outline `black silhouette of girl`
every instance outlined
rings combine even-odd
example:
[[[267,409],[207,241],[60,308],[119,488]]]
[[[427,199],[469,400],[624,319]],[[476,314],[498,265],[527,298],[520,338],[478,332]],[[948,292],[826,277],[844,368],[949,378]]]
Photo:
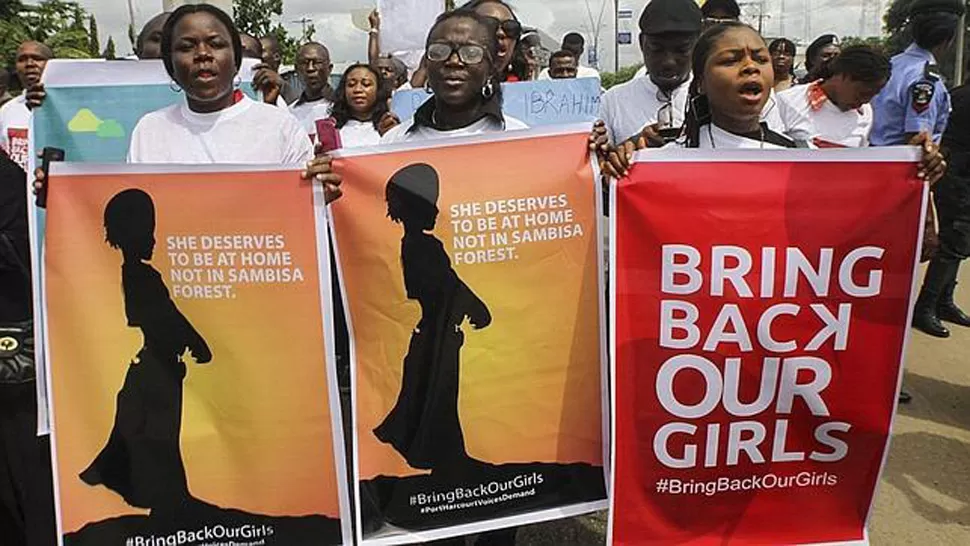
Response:
[[[129,366],[123,386],[117,397],[117,407],[114,425],[107,443],[95,460],[79,477],[90,486],[103,485],[121,495],[129,505],[164,512],[176,510],[185,505],[190,498],[180,447],[183,386],[186,368],[181,358],[188,348],[198,363],[211,362],[212,355],[205,341],[175,306],[159,273],[149,264],[155,247],[155,209],[151,197],[141,189],[127,189],[115,195],[103,211],[107,244],[123,252],[122,281],[128,325],[142,329],[145,344]]]
[[[486,306],[457,275],[441,242],[430,233],[434,229],[438,212],[439,178],[435,170],[427,164],[414,164],[401,169],[392,176],[386,187],[387,215],[392,221],[403,224],[402,263],[407,297],[420,303],[422,315],[412,334],[404,365],[402,386],[396,405],[374,433],[382,442],[392,445],[413,468],[446,473],[461,469],[469,462],[458,414],[459,360],[464,335],[460,327],[467,316],[474,329],[486,328],[493,320]]]

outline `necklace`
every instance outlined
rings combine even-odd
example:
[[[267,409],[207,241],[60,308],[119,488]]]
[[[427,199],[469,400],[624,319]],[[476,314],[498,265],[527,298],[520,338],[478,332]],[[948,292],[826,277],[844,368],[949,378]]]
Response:
[[[716,143],[714,139],[712,127],[713,123],[707,123],[707,130],[712,149],[717,149]],[[765,130],[763,125],[759,125],[759,148],[764,150],[765,134]],[[736,135],[745,138],[745,136],[741,135]]]

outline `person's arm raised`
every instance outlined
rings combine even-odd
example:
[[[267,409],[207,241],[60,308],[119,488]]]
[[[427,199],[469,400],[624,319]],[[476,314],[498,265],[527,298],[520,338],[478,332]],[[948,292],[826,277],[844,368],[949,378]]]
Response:
[[[374,64],[381,55],[380,44],[380,16],[378,11],[375,9],[368,15],[368,20],[370,24],[370,28],[368,40],[368,54],[369,62]]]

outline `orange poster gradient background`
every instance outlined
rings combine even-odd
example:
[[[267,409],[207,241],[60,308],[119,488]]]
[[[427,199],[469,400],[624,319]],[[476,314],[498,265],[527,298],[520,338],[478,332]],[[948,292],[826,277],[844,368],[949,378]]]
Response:
[[[306,279],[300,284],[236,285],[236,299],[208,300],[172,300],[206,340],[214,356],[210,364],[198,365],[186,357],[181,445],[190,491],[195,497],[220,506],[265,515],[325,515],[338,518],[337,482],[332,447],[311,188],[291,172],[238,174],[142,174],[52,177],[46,243],[48,306],[53,401],[63,532],[73,532],[89,522],[143,511],[127,506],[119,496],[102,486],[89,487],[77,475],[91,463],[108,439],[128,364],[142,346],[141,330],[127,326],[121,282],[122,253],[105,243],[102,212],[109,199],[124,188],[140,188],[152,195],[156,210],[156,246],[152,264],[173,292],[165,238],[170,235],[259,234],[281,233]]]
[[[451,264],[460,277],[487,304],[494,320],[487,329],[474,331],[466,321],[460,368],[459,413],[469,456],[492,463],[545,462],[602,464],[602,430],[599,303],[603,296],[598,287],[595,188],[583,134],[466,146],[459,150],[452,146],[337,160],[336,169],[344,175],[343,198],[331,205],[352,326],[356,337],[358,433],[361,480],[381,475],[404,476],[419,474],[391,446],[381,443],[372,433],[392,408],[400,391],[403,364],[412,330],[421,317],[419,303],[406,299],[400,255],[403,227],[387,218],[384,194],[387,180],[397,169],[419,161],[435,167],[440,177],[439,217],[434,233],[451,256],[454,249],[449,207],[454,203],[566,194],[577,221],[584,229],[584,237],[519,246],[519,260],[475,265]]]

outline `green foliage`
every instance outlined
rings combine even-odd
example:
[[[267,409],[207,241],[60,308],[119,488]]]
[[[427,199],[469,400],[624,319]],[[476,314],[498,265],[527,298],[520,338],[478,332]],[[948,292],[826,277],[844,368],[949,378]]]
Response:
[[[288,35],[287,31],[278,20],[282,15],[283,9],[283,0],[234,0],[233,4],[235,20],[239,30],[259,38],[273,34],[280,43],[284,64],[292,64],[295,60],[296,54],[301,42]],[[314,30],[311,24],[309,27],[311,38]]]
[[[601,73],[601,81],[602,85],[605,89],[609,89],[615,86],[631,80],[639,69],[644,65],[638,63],[637,65],[625,67],[614,73]]]
[[[89,18],[89,25],[88,29],[89,39],[89,52],[93,58],[100,56],[101,52],[100,44],[99,40],[97,23],[95,18],[92,14]]]
[[[90,33],[85,24],[87,13],[76,1],[48,0],[35,5],[26,5],[18,1],[0,0],[0,13],[9,14],[0,19],[0,63],[6,66],[12,66],[18,48],[22,42],[32,40],[46,43],[58,58],[92,58]]]
[[[891,54],[896,54],[902,51],[911,44],[913,39],[908,24],[908,14],[911,6],[916,0],[894,0],[890,5],[884,17],[884,32],[890,36],[886,39],[886,49]],[[950,78],[949,84],[958,84],[963,82],[953,82],[952,78],[955,73],[955,62],[956,58],[955,49],[951,47],[943,57],[938,60],[941,72],[945,77]],[[966,43],[963,57],[970,60],[970,43]]]
[[[888,54],[890,53],[890,49],[887,37],[883,36],[879,37],[872,37],[862,38],[849,36],[851,37],[844,37],[842,41],[843,47],[854,45],[865,45],[882,51]]]
[[[109,36],[108,42],[102,55],[103,58],[110,60],[116,59],[116,47],[114,42],[113,37]]]

